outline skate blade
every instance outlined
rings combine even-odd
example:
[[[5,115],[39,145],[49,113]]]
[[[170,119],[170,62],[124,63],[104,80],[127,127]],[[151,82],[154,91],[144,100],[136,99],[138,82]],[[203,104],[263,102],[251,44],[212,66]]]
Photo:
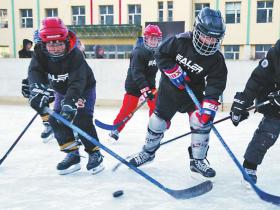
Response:
[[[91,173],[91,174],[95,174],[99,173],[105,169],[104,165],[101,163],[100,165],[94,168],[89,170]]]
[[[81,169],[81,167],[80,163],[73,165],[67,169],[62,170],[58,170],[60,176],[61,175],[65,175],[73,173]]]
[[[244,179],[242,179],[241,182],[242,186],[247,190],[251,190],[252,188],[250,184]]]
[[[113,139],[115,138],[109,137],[107,140],[108,143],[112,145],[117,144],[118,140]]]
[[[46,138],[42,138],[42,142],[45,143],[47,143],[54,138],[54,133],[51,134],[47,137]]]
[[[201,174],[200,173],[191,171],[190,173],[190,177],[195,180],[197,181],[204,182],[204,181],[211,180],[213,183],[215,180],[215,176],[213,177],[206,177]]]

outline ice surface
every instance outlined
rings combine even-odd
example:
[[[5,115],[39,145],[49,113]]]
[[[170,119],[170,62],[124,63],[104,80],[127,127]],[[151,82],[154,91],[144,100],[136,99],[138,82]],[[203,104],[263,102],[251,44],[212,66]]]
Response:
[[[156,210],[179,210],[183,209],[200,210],[249,210],[278,209],[277,207],[261,200],[253,191],[245,189],[241,182],[241,174],[215,135],[211,132],[210,147],[208,158],[212,166],[217,172],[213,190],[202,196],[187,200],[176,200],[165,193],[125,166],[120,167],[115,173],[110,170],[119,162],[104,152],[104,162],[106,169],[98,175],[91,175],[86,169],[87,158],[82,160],[82,169],[78,172],[65,176],[57,175],[56,164],[64,158],[64,153],[60,152],[57,143],[53,140],[47,144],[43,144],[39,136],[44,127],[38,117],[0,167],[0,210],[77,209],[124,210],[128,209],[135,210],[151,209]],[[189,164],[187,149],[190,142],[190,135],[160,147],[153,163],[140,168],[166,186],[173,189],[181,189],[199,183],[190,177]],[[120,135],[119,141],[114,144],[108,143],[108,132],[97,128],[98,135],[102,143],[123,157],[138,152],[143,145],[148,121],[148,110],[142,109],[136,113]],[[29,106],[7,106],[1,105],[0,110],[0,159],[3,156],[35,113]],[[255,114],[235,128],[229,120],[218,124],[216,127],[241,163],[243,154],[262,116]],[[260,187],[269,193],[280,195],[279,156],[280,150],[279,143],[277,143],[270,149],[258,171],[258,182]],[[171,128],[166,132],[164,141],[185,133],[189,131],[187,114],[176,114],[172,121]],[[117,108],[107,109],[96,106],[95,117],[106,123],[111,123],[118,112]],[[118,198],[113,198],[112,193],[118,190],[124,190],[124,195]],[[216,117],[217,121],[229,113],[218,113]],[[88,156],[81,147],[82,155]]]

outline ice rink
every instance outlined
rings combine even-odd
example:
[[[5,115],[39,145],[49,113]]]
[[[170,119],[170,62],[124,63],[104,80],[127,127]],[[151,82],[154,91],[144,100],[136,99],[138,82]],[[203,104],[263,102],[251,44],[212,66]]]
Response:
[[[217,173],[212,191],[199,197],[187,200],[176,200],[125,166],[120,167],[116,172],[112,172],[112,167],[119,162],[103,151],[105,170],[97,175],[92,175],[84,168],[87,162],[87,154],[80,148],[81,154],[85,156],[82,160],[82,169],[70,175],[63,176],[57,175],[56,164],[64,158],[65,154],[60,151],[55,139],[44,145],[39,135],[43,129],[41,121],[38,117],[0,167],[0,210],[11,210],[77,209],[114,210],[181,210],[185,209],[196,210],[266,210],[280,209],[277,206],[264,202],[251,190],[246,189],[241,183],[242,178],[241,174],[222,145],[213,133],[211,133],[210,148],[208,155],[208,159]],[[190,177],[189,162],[187,148],[190,143],[190,135],[160,147],[155,160],[151,163],[140,168],[165,186],[174,189],[182,189],[200,183]],[[113,144],[108,142],[108,132],[97,128],[100,141],[115,152],[123,157],[139,152],[144,142],[148,118],[148,110],[142,109],[136,113],[120,135],[119,141]],[[29,106],[14,106],[0,105],[0,159],[3,156],[35,113]],[[215,126],[241,163],[243,159],[243,154],[261,118],[261,114],[251,114],[249,120],[243,122],[236,128],[231,124],[230,120],[220,123]],[[258,171],[258,186],[265,191],[276,195],[280,195],[279,141],[270,149]],[[165,133],[164,141],[185,133],[189,131],[188,115],[178,113],[172,120],[171,128]],[[111,124],[118,111],[118,108],[106,108],[96,107],[94,116],[103,122]],[[124,196],[117,198],[112,197],[112,193],[118,190],[124,190]],[[228,115],[228,113],[217,113],[216,120],[220,119]]]

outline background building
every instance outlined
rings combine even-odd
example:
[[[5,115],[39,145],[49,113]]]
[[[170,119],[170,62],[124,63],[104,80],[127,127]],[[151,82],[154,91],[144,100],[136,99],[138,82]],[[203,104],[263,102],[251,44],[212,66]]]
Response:
[[[17,57],[17,51],[21,49],[23,38],[32,39],[33,31],[39,27],[43,17],[52,16],[59,16],[70,28],[76,32],[78,36],[85,45],[87,57],[94,57],[96,44],[100,46],[105,50],[104,58],[128,58],[137,37],[141,35],[143,27],[150,22],[159,22],[165,33],[164,36],[192,29],[194,18],[201,9],[207,6],[221,11],[227,25],[226,35],[223,43],[222,50],[227,59],[255,59],[262,58],[280,36],[280,0],[172,0],[70,0],[59,0],[55,1],[49,0],[1,0],[0,9],[0,57]]]

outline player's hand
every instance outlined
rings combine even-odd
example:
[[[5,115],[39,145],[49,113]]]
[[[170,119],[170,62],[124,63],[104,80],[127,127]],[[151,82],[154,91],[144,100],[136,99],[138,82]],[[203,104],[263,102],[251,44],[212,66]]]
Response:
[[[28,79],[23,79],[22,82],[21,91],[22,95],[26,98],[29,98],[30,94],[29,85]]]
[[[201,111],[197,113],[197,117],[200,123],[203,123],[201,124],[206,125],[212,122],[213,122],[215,116],[218,109],[218,107],[220,104],[217,100],[211,99],[206,99],[202,101],[201,107]]]
[[[180,66],[176,64],[172,69],[164,70],[163,71],[166,76],[169,77],[170,80],[178,89],[183,90],[185,89],[185,83],[191,81],[189,75],[188,77],[187,72],[183,71],[181,67]]]
[[[65,103],[64,99],[62,102],[62,106],[61,111],[60,113],[62,117],[71,122],[72,122],[77,112],[77,107],[75,103],[74,102],[72,103]]]
[[[152,92],[149,87],[146,87],[140,90],[140,91],[145,98],[145,99],[152,100],[156,97],[155,96]]]
[[[40,114],[45,114],[45,113],[44,109],[49,106],[49,91],[48,93],[47,88],[44,84],[36,83],[35,83],[30,86],[30,92],[29,103],[33,109],[34,109]]]
[[[247,98],[244,94],[243,92],[237,92],[234,98],[233,104],[232,105],[230,114],[233,125],[238,126],[239,123],[244,120],[248,118],[249,114],[250,113],[246,110],[250,105],[251,104]]]

